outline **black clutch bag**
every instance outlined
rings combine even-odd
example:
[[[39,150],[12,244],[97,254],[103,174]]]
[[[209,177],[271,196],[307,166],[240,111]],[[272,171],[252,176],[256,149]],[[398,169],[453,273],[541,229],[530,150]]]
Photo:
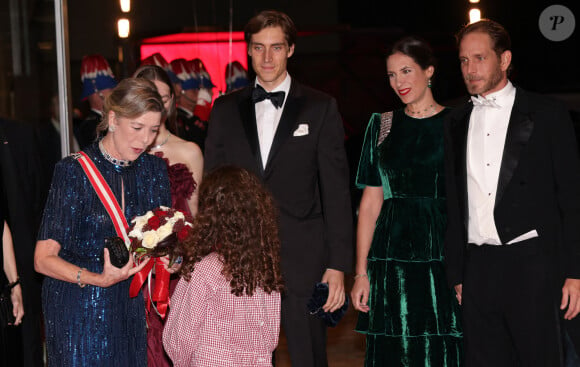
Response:
[[[324,320],[327,326],[335,327],[345,314],[348,308],[349,302],[348,296],[345,296],[345,301],[342,307],[333,312],[325,312],[322,307],[326,303],[329,292],[329,288],[327,283],[317,283],[314,288],[311,298],[308,300],[307,307],[311,315],[315,315]]]
[[[121,268],[126,265],[129,260],[129,252],[122,238],[118,237],[111,237],[105,239],[105,248],[109,249],[110,260],[112,265],[118,268]]]

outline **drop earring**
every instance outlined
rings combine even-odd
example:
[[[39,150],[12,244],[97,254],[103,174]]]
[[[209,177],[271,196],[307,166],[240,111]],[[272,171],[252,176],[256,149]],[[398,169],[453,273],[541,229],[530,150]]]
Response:
[[[430,88],[432,87],[431,79],[428,79],[428,83],[427,87]]]
[[[115,130],[114,126],[110,125],[109,124],[108,131],[110,132],[114,132]]]

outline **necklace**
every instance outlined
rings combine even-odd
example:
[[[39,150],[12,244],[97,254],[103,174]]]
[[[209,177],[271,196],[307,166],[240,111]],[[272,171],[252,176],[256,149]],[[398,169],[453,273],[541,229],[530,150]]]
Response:
[[[152,149],[159,149],[165,144],[166,144],[171,134],[169,131],[165,139],[161,143],[156,145],[151,148]]]
[[[117,159],[111,156],[105,149],[101,140],[98,145],[101,152],[104,158],[111,163],[116,166],[127,167],[129,166],[134,162],[132,161]]]
[[[422,110],[420,109],[416,111],[411,111],[408,105],[405,109],[405,110],[408,115],[414,118],[416,118],[420,119],[429,117],[433,116],[436,112],[436,106],[432,104]]]

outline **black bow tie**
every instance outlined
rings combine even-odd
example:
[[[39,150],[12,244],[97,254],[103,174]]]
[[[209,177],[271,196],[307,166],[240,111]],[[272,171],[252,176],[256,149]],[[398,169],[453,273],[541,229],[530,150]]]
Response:
[[[254,103],[260,102],[266,99],[270,99],[275,108],[280,108],[283,104],[285,96],[285,92],[283,91],[274,92],[270,93],[263,89],[264,88],[257,84],[252,93],[252,99]]]

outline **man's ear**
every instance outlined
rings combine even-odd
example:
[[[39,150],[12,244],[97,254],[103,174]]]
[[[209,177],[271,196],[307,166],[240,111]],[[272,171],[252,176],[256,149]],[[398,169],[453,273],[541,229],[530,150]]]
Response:
[[[511,51],[509,50],[505,50],[500,56],[500,66],[502,71],[507,71],[507,70],[511,63],[512,55]]]
[[[289,47],[288,55],[287,58],[289,58],[293,55],[294,51],[294,49],[295,45],[293,45]]]

